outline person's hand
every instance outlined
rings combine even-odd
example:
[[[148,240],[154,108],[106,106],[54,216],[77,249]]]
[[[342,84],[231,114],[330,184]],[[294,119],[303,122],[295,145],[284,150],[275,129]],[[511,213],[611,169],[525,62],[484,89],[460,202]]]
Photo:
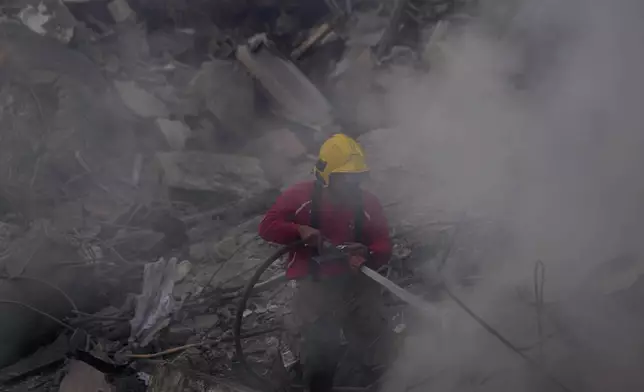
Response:
[[[365,257],[358,255],[351,255],[349,259],[349,264],[351,268],[354,272],[359,272],[361,268],[366,262],[366,261]]]
[[[316,229],[309,226],[303,225],[298,226],[298,231],[301,239],[305,241],[306,244],[312,246],[317,246],[320,241],[321,237],[320,231]]]
[[[366,257],[368,253],[368,249],[364,244],[351,242],[350,243],[346,243],[342,244],[344,246],[344,250],[351,255],[355,255],[359,256]]]

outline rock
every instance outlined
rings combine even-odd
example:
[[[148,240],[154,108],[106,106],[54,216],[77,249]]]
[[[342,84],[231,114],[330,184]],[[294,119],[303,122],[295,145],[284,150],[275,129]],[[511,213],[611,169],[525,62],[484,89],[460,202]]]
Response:
[[[111,14],[114,19],[117,23],[121,23],[133,17],[134,13],[126,0],[114,0],[108,3],[107,7]]]
[[[165,55],[169,55],[175,57],[194,49],[194,41],[195,37],[193,32],[184,30],[164,31],[152,31],[148,36],[148,43],[150,50],[150,54],[155,57],[162,57]]]
[[[113,391],[112,385],[108,384],[105,378],[105,375],[93,367],[81,361],[73,360],[69,363],[67,375],[62,380],[59,390],[61,392],[108,392]]]
[[[229,202],[261,193],[271,188],[264,176],[264,172],[258,159],[250,157],[226,154],[212,154],[193,151],[195,152],[165,152],[157,153],[156,156],[163,174],[163,182],[172,191],[190,191],[205,192],[219,196],[217,202]]]
[[[265,155],[267,154],[280,157],[291,160],[299,157],[307,153],[306,148],[294,133],[287,129],[282,128],[282,129],[273,130],[266,132],[258,138],[250,142],[248,146],[247,145],[248,150],[259,156]]]
[[[33,354],[22,359],[18,362],[8,367],[3,368],[0,377],[0,383],[5,384],[11,382],[13,379],[20,378],[27,374],[36,372],[51,365],[63,360],[70,349],[67,337],[61,334],[54,342],[41,348]]]
[[[219,316],[215,314],[208,314],[196,316],[193,320],[195,330],[199,331],[208,329],[216,325],[219,321]]]
[[[257,392],[256,390],[229,379],[221,378],[197,372],[192,370],[175,367],[168,365],[157,366],[151,380],[148,390],[150,392],[172,392],[176,391],[193,392],[219,391],[236,392]]]
[[[161,131],[164,135],[169,145],[172,149],[179,150],[183,149],[185,145],[186,140],[191,136],[191,130],[186,125],[179,121],[173,121],[165,119],[160,118],[156,120],[157,125]]]
[[[132,255],[149,253],[153,253],[153,249],[158,246],[164,238],[164,234],[151,230],[141,230],[130,232],[123,229],[119,231],[115,237],[106,243],[110,248],[114,248],[118,253],[125,257]]]
[[[77,23],[72,15],[69,11],[60,1],[54,0],[44,0],[40,1],[32,0],[28,0],[26,7],[19,12],[18,17],[21,22],[31,30],[41,35],[45,35],[53,38],[65,44],[69,43],[74,34],[74,28]]]
[[[203,106],[217,118],[227,132],[243,132],[251,127],[255,110],[255,92],[252,78],[243,71],[236,63],[231,61],[216,60],[203,63],[199,71],[189,83],[189,91],[201,100]]]
[[[131,109],[133,112],[142,117],[167,117],[169,113],[165,104],[159,99],[152,94],[144,90],[132,81],[115,81],[114,84],[121,98],[127,107]]]
[[[249,46],[243,45],[237,48],[236,57],[260,83],[277,104],[276,111],[287,119],[317,130],[325,130],[333,124],[334,120],[331,106],[327,100],[322,94],[298,68],[291,62],[283,59],[274,53],[263,44],[256,50],[252,50]]]

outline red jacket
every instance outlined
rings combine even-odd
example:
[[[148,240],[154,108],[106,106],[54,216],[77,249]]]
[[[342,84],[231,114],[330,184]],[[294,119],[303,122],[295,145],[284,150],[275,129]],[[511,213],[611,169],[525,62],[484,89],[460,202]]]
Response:
[[[259,235],[265,240],[280,244],[288,244],[300,239],[298,229],[298,225],[310,225],[311,208],[310,208],[314,182],[310,181],[297,184],[289,188],[280,196],[266,214],[259,227]],[[369,266],[377,268],[388,262],[391,252],[391,246],[387,222],[380,204],[376,197],[367,191],[363,191],[363,208],[364,216],[361,242],[369,248],[371,255],[368,262]],[[351,209],[344,209],[332,204],[326,197],[321,197],[319,212],[320,231],[325,239],[336,245],[348,242],[355,242],[353,224],[355,217],[355,212]],[[291,252],[288,259],[287,278],[292,279],[299,278],[307,275],[309,267],[310,249],[302,247]],[[337,263],[327,263],[320,266],[319,275],[326,276],[342,274],[349,271],[348,265]]]

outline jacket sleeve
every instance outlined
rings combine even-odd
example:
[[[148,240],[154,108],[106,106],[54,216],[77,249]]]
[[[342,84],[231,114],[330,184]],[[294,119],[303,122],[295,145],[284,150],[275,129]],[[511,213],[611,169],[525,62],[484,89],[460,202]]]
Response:
[[[372,197],[368,204],[368,208],[365,209],[367,216],[365,216],[365,230],[367,242],[371,257],[368,263],[369,267],[378,268],[387,264],[391,256],[392,248],[387,220],[380,204],[376,198]]]
[[[296,209],[301,205],[302,194],[297,188],[292,188],[286,190],[283,194],[279,196],[273,205],[265,215],[259,226],[259,233],[260,237],[267,241],[285,245],[293,242],[299,239],[298,225],[293,220],[295,216]]]

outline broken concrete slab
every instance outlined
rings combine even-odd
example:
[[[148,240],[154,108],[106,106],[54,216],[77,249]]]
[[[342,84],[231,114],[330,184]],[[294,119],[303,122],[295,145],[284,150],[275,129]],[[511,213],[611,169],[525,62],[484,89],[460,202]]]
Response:
[[[93,367],[81,361],[75,360],[71,360],[68,366],[68,371],[61,383],[59,390],[61,392],[110,392],[115,389],[107,382],[104,374]]]
[[[31,355],[24,358],[18,362],[8,367],[4,368],[0,374],[0,384],[10,383],[12,380],[21,378],[25,375],[35,372],[43,368],[50,366],[55,363],[64,361],[65,357],[69,350],[69,342],[66,336],[61,334],[54,342],[41,348]]]
[[[269,155],[276,156],[290,160],[295,159],[305,154],[307,150],[298,137],[288,129],[282,128],[281,129],[269,130],[259,137],[251,141],[247,146],[247,150],[257,156]]]
[[[58,0],[28,0],[22,3],[26,6],[18,13],[18,19],[31,30],[40,35],[52,37],[65,44],[69,43],[74,34],[74,29],[77,23],[73,16],[65,6]]]
[[[194,152],[163,152],[155,154],[161,167],[164,184],[171,190],[199,191],[210,193],[209,197],[218,196],[217,201],[222,202],[237,200],[259,194],[270,189],[270,185],[265,178],[261,163],[257,158],[227,154],[214,154],[192,151]]]
[[[114,19],[117,23],[121,23],[129,19],[133,18],[135,14],[131,8],[126,0],[113,0],[108,3],[107,7],[111,14]]]
[[[275,111],[287,119],[317,130],[325,130],[334,123],[332,107],[324,96],[298,68],[291,62],[282,58],[266,45],[259,45],[258,49],[252,50],[250,46],[242,45],[237,48],[236,53],[237,58],[261,84],[267,92],[279,106]]]
[[[190,82],[188,88],[191,95],[196,96],[201,102],[203,106],[217,118],[227,132],[246,132],[252,125],[255,109],[255,92],[252,78],[233,61],[215,60],[203,63],[200,69]]]
[[[307,149],[297,136],[289,130],[282,128],[268,131],[259,137],[249,142],[244,151],[249,154],[258,157],[262,162],[264,170],[269,181],[277,185],[282,185],[284,176],[291,172],[293,163],[307,153]]]
[[[192,132],[188,126],[183,123],[179,121],[173,121],[161,118],[156,120],[157,125],[165,137],[168,144],[172,149],[179,150],[183,149],[185,146],[186,140],[190,137]]]
[[[205,392],[210,391],[233,392],[256,392],[258,391],[243,385],[235,382],[229,379],[220,378],[195,371],[185,368],[181,368],[170,365],[157,366],[155,373],[152,376],[150,384],[148,388],[148,392],[173,392],[177,391],[192,392]]]
[[[169,113],[165,104],[155,96],[142,88],[132,81],[114,81],[114,84],[122,100],[128,108],[141,117],[167,117]]]

